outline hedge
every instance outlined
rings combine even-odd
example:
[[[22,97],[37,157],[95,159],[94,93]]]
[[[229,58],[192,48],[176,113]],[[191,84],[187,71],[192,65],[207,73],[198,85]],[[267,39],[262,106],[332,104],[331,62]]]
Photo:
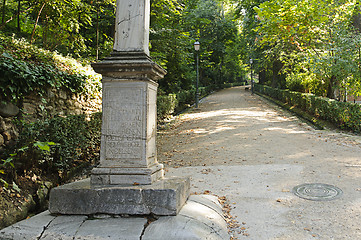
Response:
[[[340,102],[333,99],[322,97],[316,96],[312,94],[303,93],[286,90],[272,88],[268,86],[257,84],[255,84],[255,91],[268,96],[272,98],[280,101],[303,110],[316,117],[330,122],[340,129],[350,130],[357,133],[361,133],[361,105],[353,103],[347,102]]]

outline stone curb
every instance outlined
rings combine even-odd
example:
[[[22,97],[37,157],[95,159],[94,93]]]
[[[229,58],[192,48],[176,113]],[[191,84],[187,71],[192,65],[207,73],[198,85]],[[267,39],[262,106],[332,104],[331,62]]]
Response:
[[[110,240],[153,240],[187,240],[191,239],[198,240],[208,239],[220,240],[229,239],[227,225],[223,217],[221,205],[218,202],[217,197],[208,195],[192,195],[177,216],[170,216],[160,217],[155,221],[150,216],[132,217],[121,217],[116,215],[99,218],[83,215],[62,215],[58,216],[52,215],[47,211],[13,225],[0,231],[0,240],[42,240],[59,239],[66,240],[70,239],[83,240],[87,240],[94,239],[101,240],[105,239]]]

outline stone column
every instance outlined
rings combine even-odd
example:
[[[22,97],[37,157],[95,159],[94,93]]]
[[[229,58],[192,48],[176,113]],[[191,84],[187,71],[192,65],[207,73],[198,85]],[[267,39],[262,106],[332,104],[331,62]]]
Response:
[[[157,80],[164,77],[166,71],[152,61],[149,55],[149,30],[150,0],[117,0],[116,27],[114,50],[110,57],[106,58],[100,63],[93,64],[94,70],[103,75],[103,115],[100,160],[100,165],[92,170],[92,174],[90,179],[69,184],[53,189],[50,193],[49,212],[59,214],[94,214],[98,213],[143,215],[152,213],[158,215],[176,215],[185,203],[189,195],[190,182],[189,178],[163,178],[163,165],[157,162],[156,145],[156,120]]]
[[[142,184],[150,184],[155,181],[163,178],[163,166],[157,162],[156,151],[156,118],[157,80],[164,77],[167,72],[149,58],[149,28],[150,0],[122,0],[117,2],[117,7],[114,49],[113,54],[100,63],[93,64],[94,70],[103,75],[103,118],[100,159],[100,166],[92,171],[91,183],[95,185]]]
[[[150,11],[150,0],[118,0],[116,4],[117,4],[116,20],[115,25],[115,32],[114,51],[119,52],[143,52],[147,55],[149,55],[149,33]]]

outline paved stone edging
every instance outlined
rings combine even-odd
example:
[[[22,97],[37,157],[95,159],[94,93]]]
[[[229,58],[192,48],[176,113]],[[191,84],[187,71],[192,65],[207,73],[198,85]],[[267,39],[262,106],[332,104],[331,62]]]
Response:
[[[172,216],[160,217],[155,221],[151,222],[146,216],[142,217],[131,217],[109,216],[105,215],[100,218],[83,215],[64,215],[56,216],[52,215],[47,211],[28,219],[13,225],[0,231],[0,240],[35,240],[60,239],[64,240],[71,239],[84,240],[88,239],[129,240],[135,239],[148,240],[171,240],[192,239],[196,240],[209,239],[220,240],[229,239],[226,223],[222,213],[222,208],[218,201],[217,197],[209,195],[192,195],[181,210],[177,216]]]

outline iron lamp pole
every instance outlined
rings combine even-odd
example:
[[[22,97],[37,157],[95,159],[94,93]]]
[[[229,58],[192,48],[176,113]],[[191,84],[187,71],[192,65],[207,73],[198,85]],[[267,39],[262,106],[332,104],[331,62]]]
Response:
[[[198,108],[199,102],[199,88],[198,90],[199,86],[199,56],[200,44],[197,40],[194,44],[194,48],[196,52],[196,97],[195,95],[196,108]]]
[[[253,60],[251,57],[250,61],[251,73],[251,92],[253,96],[254,92],[254,87],[253,72],[253,68],[252,70],[253,66]]]

